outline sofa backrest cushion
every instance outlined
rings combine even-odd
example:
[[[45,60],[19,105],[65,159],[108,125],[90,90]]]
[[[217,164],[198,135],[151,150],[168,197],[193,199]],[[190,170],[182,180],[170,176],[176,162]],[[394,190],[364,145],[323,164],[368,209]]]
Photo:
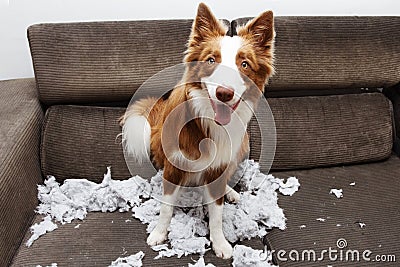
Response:
[[[192,22],[191,20],[165,20],[163,21],[129,21],[40,24],[29,27],[28,34],[40,100],[46,104],[106,102],[123,101],[130,98],[134,91],[148,78],[167,67],[181,62],[186,43]]]
[[[381,88],[391,86],[400,82],[400,44],[399,39],[400,17],[360,17],[356,16],[340,17],[275,17],[276,40],[275,44],[276,68],[276,74],[271,80],[267,90],[274,91],[336,89],[371,88]],[[250,18],[242,18],[232,22],[232,29],[247,22]]]
[[[165,68],[181,63],[191,28],[192,20],[150,20],[146,21],[91,22],[43,24],[32,25],[28,29],[28,36],[40,100],[47,105],[56,104],[78,104],[127,101],[141,84],[153,75]],[[222,20],[228,26],[229,22]]]
[[[40,24],[29,27],[28,34],[40,100],[47,105],[56,104],[79,104],[129,101],[132,95],[141,84],[157,72],[182,62],[183,55],[193,20],[155,20],[146,21],[91,22],[73,23]],[[400,24],[400,17],[276,17],[276,74],[271,80],[266,92],[275,92],[279,97],[279,92],[296,91],[316,92],[321,90],[338,89],[346,93],[350,89],[387,87],[400,82],[400,47],[398,39]],[[239,24],[243,24],[250,18],[242,18],[231,22],[232,30]]]
[[[307,168],[374,161],[384,159],[390,156],[392,145],[392,119],[390,102],[380,93],[369,94],[284,98],[275,98],[267,100],[275,118],[277,141],[273,169],[290,169]],[[82,177],[97,181],[101,181],[107,166],[111,166],[113,178],[122,179],[129,177],[129,171],[126,166],[120,141],[116,137],[121,131],[117,121],[124,112],[124,108],[97,107],[69,105],[51,106],[47,111],[42,134],[41,156],[42,170],[45,175],[55,175],[60,181],[69,178],[77,178]],[[251,151],[250,156],[256,160],[260,159],[261,147],[261,140],[258,127],[253,121],[249,126]],[[139,175],[149,171],[141,169],[141,165],[137,165],[132,169],[136,169]],[[261,166],[265,170],[265,162],[261,162]]]

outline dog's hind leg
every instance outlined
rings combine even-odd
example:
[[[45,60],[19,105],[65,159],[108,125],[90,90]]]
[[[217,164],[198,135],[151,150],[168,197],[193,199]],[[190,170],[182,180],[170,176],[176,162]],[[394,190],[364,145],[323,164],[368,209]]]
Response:
[[[150,234],[147,240],[148,245],[152,246],[160,244],[167,239],[168,228],[170,224],[172,218],[174,205],[175,205],[180,192],[180,185],[184,179],[185,175],[184,173],[170,164],[166,163],[164,167],[163,178],[163,194],[161,206],[159,219],[155,228]]]

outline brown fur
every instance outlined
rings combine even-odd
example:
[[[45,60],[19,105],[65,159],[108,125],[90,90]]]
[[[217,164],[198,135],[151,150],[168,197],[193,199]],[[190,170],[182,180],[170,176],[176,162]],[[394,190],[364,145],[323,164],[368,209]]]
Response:
[[[174,185],[191,185],[190,177],[192,173],[175,168],[167,159],[161,144],[164,123],[166,119],[177,106],[183,104],[185,112],[181,112],[172,118],[178,122],[182,121],[193,112],[185,102],[190,99],[189,94],[191,90],[201,90],[201,83],[185,83],[185,81],[199,81],[199,79],[212,73],[214,66],[201,65],[195,65],[187,67],[183,80],[182,85],[175,88],[166,100],[150,98],[141,100],[130,106],[121,120],[121,126],[125,123],[126,118],[132,115],[145,115],[151,127],[151,142],[150,147],[155,165],[159,168],[164,168],[164,194],[171,194],[175,189]],[[273,17],[272,12],[265,12],[245,26],[238,28],[238,35],[246,41],[240,50],[235,61],[243,77],[247,77],[259,88],[245,96],[256,104],[264,90],[264,86],[269,76],[273,75],[273,40],[274,36],[273,27]],[[194,22],[184,59],[184,62],[205,61],[212,56],[218,64],[221,60],[219,40],[227,33],[227,28],[215,18],[206,5],[200,3],[197,16]],[[236,156],[237,162],[232,162],[227,166],[221,166],[216,169],[207,169],[198,185],[209,185],[210,195],[217,200],[217,204],[222,204],[226,184],[235,171],[238,163],[249,153],[249,143],[247,133],[243,138],[241,148]],[[201,154],[199,148],[200,141],[211,136],[202,128],[200,119],[195,119],[186,124],[182,129],[179,135],[179,142],[181,151],[188,159],[195,160],[199,158]],[[243,61],[249,62],[249,67],[245,69],[241,67]],[[222,175],[222,180],[217,178]]]

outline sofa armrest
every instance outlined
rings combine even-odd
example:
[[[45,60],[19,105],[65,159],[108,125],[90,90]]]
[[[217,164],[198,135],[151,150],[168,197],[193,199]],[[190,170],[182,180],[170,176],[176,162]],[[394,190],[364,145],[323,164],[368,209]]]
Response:
[[[393,109],[393,121],[394,125],[393,129],[394,133],[394,138],[393,149],[395,153],[399,156],[400,156],[400,83],[399,83],[394,86],[386,88],[382,92],[391,100]]]
[[[0,81],[0,266],[8,266],[19,246],[29,226],[34,215],[34,211],[37,204],[37,184],[42,182],[42,177],[40,168],[39,157],[40,135],[43,118],[43,111],[38,100],[35,79],[15,79],[17,80]]]

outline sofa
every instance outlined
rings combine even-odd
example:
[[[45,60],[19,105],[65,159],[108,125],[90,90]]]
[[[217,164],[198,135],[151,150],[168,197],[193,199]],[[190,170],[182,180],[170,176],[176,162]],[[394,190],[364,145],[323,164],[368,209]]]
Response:
[[[269,172],[281,178],[296,176],[301,184],[300,190],[292,197],[279,197],[279,203],[287,218],[287,230],[272,229],[265,238],[241,241],[252,248],[292,251],[314,250],[318,252],[330,248],[337,248],[338,239],[346,239],[348,249],[362,251],[371,250],[370,261],[332,260],[326,257],[316,263],[273,253],[273,261],[280,266],[397,266],[389,256],[394,255],[400,257],[400,161],[399,157],[400,115],[400,17],[300,17],[275,17],[276,37],[276,73],[267,86],[265,94],[274,117],[277,135],[275,157]],[[143,266],[187,266],[195,257],[152,259],[158,254],[146,245],[146,226],[133,219],[130,212],[90,213],[85,220],[59,226],[57,230],[41,237],[29,248],[24,245],[30,234],[29,227],[43,218],[34,212],[37,205],[37,185],[42,184],[47,175],[54,175],[59,183],[69,178],[85,178],[100,183],[107,166],[112,166],[112,179],[127,179],[131,176],[124,159],[122,146],[115,138],[122,131],[117,120],[123,113],[135,91],[150,77],[163,69],[181,63],[193,20],[150,20],[146,21],[121,21],[38,24],[30,26],[27,30],[35,78],[0,81],[0,266],[45,266],[56,262],[60,266],[107,266],[118,257],[144,251]],[[251,146],[250,158],[260,159],[260,138],[253,120],[248,127]],[[216,258],[212,251],[207,251],[204,260],[218,266],[231,266],[231,261]],[[230,28],[229,34],[235,34],[236,25],[245,23],[249,18],[240,18],[226,23]],[[329,192],[333,188],[343,188],[343,198],[338,199]],[[379,263],[376,255],[385,256],[386,263]],[[146,174],[140,165],[136,165],[138,172]],[[79,223],[79,231],[74,227]]]

